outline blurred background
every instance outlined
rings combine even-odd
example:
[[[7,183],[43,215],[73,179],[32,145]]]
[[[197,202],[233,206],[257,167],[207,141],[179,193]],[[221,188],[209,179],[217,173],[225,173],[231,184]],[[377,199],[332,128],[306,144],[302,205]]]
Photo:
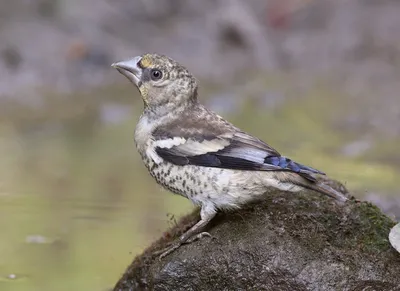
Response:
[[[200,96],[203,102],[245,130],[258,136],[293,159],[322,170],[345,184],[357,197],[373,201],[389,215],[400,217],[399,183],[400,179],[400,2],[394,0],[134,0],[0,0],[0,290],[109,290],[132,259],[192,207],[188,201],[160,189],[147,173],[133,144],[133,132],[142,108],[140,96],[129,82],[109,66],[113,62],[147,52],[166,54],[186,65],[200,81]]]

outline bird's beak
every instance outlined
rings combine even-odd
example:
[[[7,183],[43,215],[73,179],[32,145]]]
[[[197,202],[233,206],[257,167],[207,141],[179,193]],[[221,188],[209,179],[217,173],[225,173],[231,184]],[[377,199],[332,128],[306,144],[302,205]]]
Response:
[[[127,60],[113,63],[111,66],[116,69],[129,80],[133,83],[138,87],[140,86],[142,73],[142,69],[138,66],[138,62],[142,59],[141,58],[140,56]]]

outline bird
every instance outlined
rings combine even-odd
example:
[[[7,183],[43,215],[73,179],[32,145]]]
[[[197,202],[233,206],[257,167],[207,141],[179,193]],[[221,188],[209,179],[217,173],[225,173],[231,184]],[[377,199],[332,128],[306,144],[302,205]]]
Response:
[[[237,209],[275,189],[291,192],[296,192],[307,189],[321,193],[345,203],[348,199],[344,194],[332,188],[317,178],[325,173],[311,167],[300,164],[287,157],[283,156],[276,150],[260,139],[238,128],[200,103],[198,97],[198,81],[183,65],[166,56],[153,53],[147,53],[126,60],[113,63],[111,66],[133,83],[140,93],[144,106],[143,112],[138,121],[134,135],[135,144],[142,159],[151,176],[161,185],[169,191],[187,198],[200,208],[200,220],[184,233],[179,238],[160,253],[160,259],[175,251],[182,245],[210,235],[205,228],[219,211]]]

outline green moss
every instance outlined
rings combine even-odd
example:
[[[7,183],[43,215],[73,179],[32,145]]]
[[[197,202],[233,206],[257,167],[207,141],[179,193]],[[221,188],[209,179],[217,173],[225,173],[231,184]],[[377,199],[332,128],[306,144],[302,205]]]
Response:
[[[362,243],[364,248],[374,251],[383,251],[387,250],[391,248],[388,237],[390,230],[396,223],[388,217],[382,214],[382,213],[378,207],[370,203],[366,202],[362,202],[358,207],[360,218],[360,223],[359,228],[363,234],[362,239]]]

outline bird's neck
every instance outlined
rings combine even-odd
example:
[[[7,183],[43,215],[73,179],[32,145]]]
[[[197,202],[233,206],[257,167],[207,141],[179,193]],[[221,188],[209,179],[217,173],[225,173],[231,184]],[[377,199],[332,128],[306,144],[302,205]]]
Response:
[[[144,102],[144,114],[148,115],[148,117],[159,118],[167,115],[174,114],[179,114],[184,111],[190,109],[199,105],[198,98],[197,87],[190,92],[180,93],[175,92],[174,94],[171,93],[167,94],[168,98],[162,95],[158,98],[148,98],[148,100]]]
[[[194,107],[199,105],[199,104],[196,98],[195,100],[191,100],[187,102],[178,103],[178,104],[174,102],[170,102],[160,105],[160,104],[156,106],[151,106],[145,105],[143,114],[147,116],[150,120],[155,120],[163,118],[167,116],[178,116],[183,112]]]

